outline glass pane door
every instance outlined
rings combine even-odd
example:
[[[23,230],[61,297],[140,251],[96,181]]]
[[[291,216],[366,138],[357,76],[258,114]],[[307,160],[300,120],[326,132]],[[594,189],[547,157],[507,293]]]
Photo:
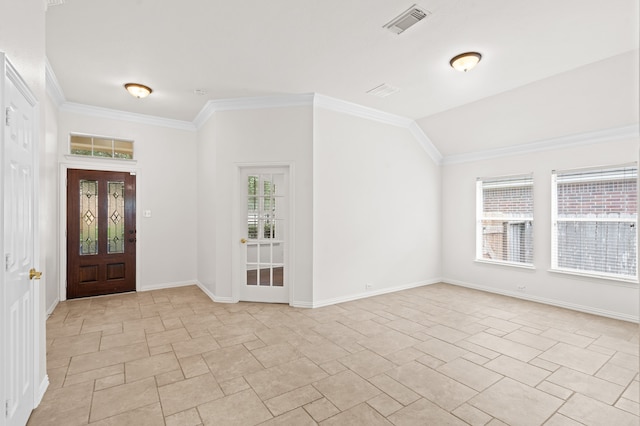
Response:
[[[284,175],[273,173],[249,173],[246,179],[247,190],[246,213],[246,235],[248,236],[246,244],[246,285],[260,287],[283,287],[285,271],[284,255],[285,245],[285,214],[286,209],[284,195]]]

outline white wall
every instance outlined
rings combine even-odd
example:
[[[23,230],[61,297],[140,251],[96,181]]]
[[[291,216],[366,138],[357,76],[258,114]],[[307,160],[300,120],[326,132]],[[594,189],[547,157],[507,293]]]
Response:
[[[197,278],[201,285],[208,291],[209,295],[217,299],[216,282],[216,243],[217,239],[216,228],[217,208],[218,204],[216,199],[217,193],[216,166],[217,162],[215,132],[215,116],[207,121],[198,131],[197,144],[197,194],[197,230]]]
[[[41,222],[40,226],[41,238],[41,243],[44,249],[44,269],[46,273],[46,286],[45,293],[47,314],[51,313],[59,301],[59,271],[58,240],[59,231],[58,210],[58,198],[59,182],[57,178],[58,174],[58,108],[48,95],[44,102],[45,104],[45,118],[46,134],[42,147],[45,151],[47,159],[40,172],[44,171],[45,177],[41,194],[41,204],[48,206],[40,211]]]
[[[235,300],[238,296],[233,287],[234,275],[240,272],[240,263],[237,258],[240,235],[239,231],[232,229],[236,199],[238,164],[291,164],[294,184],[290,189],[294,208],[294,225],[290,241],[291,260],[289,274],[293,289],[292,303],[296,305],[311,304],[312,293],[312,106],[301,106],[227,111],[217,111],[202,128],[199,140],[199,197],[200,230],[198,238],[200,268],[198,272],[200,282],[218,299],[228,301]],[[211,221],[215,221],[215,230],[211,226]]]
[[[628,320],[638,321],[638,286],[611,281],[549,272],[551,256],[551,170],[626,163],[638,160],[639,144],[637,139],[595,144],[445,166],[443,168],[442,204],[443,256],[443,275],[445,281],[519,297],[548,302],[558,305]],[[475,183],[477,177],[485,177],[527,173],[534,175],[534,260],[535,270],[479,263],[474,262],[475,250]],[[518,292],[516,288],[521,285],[526,286],[526,292]]]
[[[195,132],[113,119],[99,118],[63,110],[59,112],[58,137],[60,162],[71,167],[92,168],[92,165],[75,164],[65,156],[69,151],[69,133],[78,133],[134,140],[134,157],[136,161],[137,227],[137,285],[139,290],[146,290],[158,287],[196,283],[197,257],[197,215],[196,144],[197,136]],[[110,168],[109,161],[94,160],[95,167]],[[152,217],[146,218],[142,216],[143,210],[151,210]],[[114,169],[122,167],[119,163]]]
[[[294,177],[294,224],[291,273],[294,285],[293,305],[317,306],[438,281],[443,277],[449,282],[626,319],[638,318],[638,287],[607,281],[548,272],[550,257],[550,170],[629,162],[638,159],[638,140],[627,140],[437,167],[407,129],[310,106],[217,111],[196,133],[122,121],[95,118],[66,111],[60,112],[58,132],[60,162],[64,162],[69,132],[104,135],[135,140],[138,175],[139,281],[142,289],[199,281],[217,301],[235,301],[239,295],[233,284],[239,272],[238,249],[239,231],[233,229],[239,164],[291,164]],[[511,174],[535,172],[535,271],[475,263],[475,177]],[[148,208],[154,213],[151,219],[142,218],[141,212]],[[515,291],[518,285],[526,285],[526,293]]]
[[[437,281],[441,275],[440,188],[440,170],[407,129],[318,108],[314,112],[314,259],[313,265],[314,306]],[[370,290],[365,289],[366,283],[373,284]]]

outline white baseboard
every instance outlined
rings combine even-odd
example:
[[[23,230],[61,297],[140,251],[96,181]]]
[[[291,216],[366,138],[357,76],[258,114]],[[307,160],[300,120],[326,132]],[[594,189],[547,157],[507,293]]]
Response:
[[[434,278],[429,280],[395,286],[378,290],[370,291],[334,298],[310,302],[302,301],[293,301],[290,305],[297,308],[317,308],[399,291],[442,282],[459,286],[502,295],[564,308],[596,315],[639,324],[640,319],[631,315],[596,308],[588,306],[574,304],[563,301],[524,294],[519,292],[508,291],[447,278]],[[239,301],[231,297],[220,297],[215,295],[198,280],[193,280],[149,285],[137,290],[139,291],[148,291],[193,285],[197,285],[210,299],[217,303],[235,303]],[[57,299],[47,311],[47,315],[51,314],[59,302]]]
[[[442,282],[449,284],[507,296],[516,298],[545,304],[596,315],[635,323],[639,323],[639,318],[629,315],[611,311],[604,310],[587,306],[574,304],[562,301],[524,294],[519,292],[508,291],[451,279],[444,278]]]
[[[47,317],[47,318],[51,315],[59,303],[59,299],[57,297],[55,300],[49,308],[48,307],[46,313]]]
[[[310,306],[299,306],[302,307],[310,307],[314,308],[332,305],[379,295],[400,291],[442,282],[442,278],[434,278],[429,280],[395,286],[378,290],[364,292],[356,294],[312,302]],[[308,301],[303,303],[308,305]]]
[[[238,301],[239,300],[235,300],[231,297],[220,297],[216,296],[206,287],[200,282],[196,280],[195,284],[213,301],[217,303],[237,303]]]
[[[366,298],[383,294],[395,292],[442,282],[442,278],[435,278],[429,280],[406,284],[378,290],[365,292],[357,294],[351,295],[314,302],[302,301],[294,301],[290,303],[290,306],[297,308],[314,308],[332,305],[345,302]],[[212,301],[219,303],[236,303],[239,301],[231,297],[222,297],[216,296],[206,287],[200,282],[196,280],[195,283]]]
[[[48,375],[45,374],[45,375],[39,387],[35,396],[34,405],[34,409],[39,406],[40,403],[49,385],[49,380]]]
[[[166,289],[193,285],[197,285],[197,280],[192,280],[188,281],[184,281],[164,283],[153,284],[138,288],[137,291],[142,292],[156,290]]]

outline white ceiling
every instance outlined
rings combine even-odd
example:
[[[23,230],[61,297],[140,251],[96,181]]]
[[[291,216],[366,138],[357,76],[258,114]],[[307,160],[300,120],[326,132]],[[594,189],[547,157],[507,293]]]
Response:
[[[637,98],[639,30],[638,0],[398,0],[184,0],[171,2],[163,0],[66,0],[65,4],[47,9],[47,56],[68,101],[118,110],[181,120],[192,121],[208,100],[283,94],[317,93],[414,119],[444,155],[478,151],[550,136],[536,130],[543,119],[529,121],[530,113],[511,108],[516,96],[534,96],[525,107],[546,111],[545,101],[556,106],[553,117],[557,120],[558,104],[547,99],[562,94],[562,109],[604,100],[619,106],[619,96]],[[413,1],[433,14],[398,36],[381,26],[412,5]],[[480,51],[484,58],[477,68],[465,74],[450,69],[449,58],[468,50]],[[618,126],[638,122],[637,111],[623,104],[621,113],[594,126]],[[123,90],[123,83],[138,82],[151,86],[155,92],[145,100],[134,99]],[[382,100],[365,92],[385,82],[401,90]],[[619,81],[613,93],[602,88],[584,97],[579,93],[609,77]],[[575,133],[579,119],[574,119],[576,125],[550,127],[560,133]],[[512,123],[506,131],[496,126],[502,119],[501,114]],[[618,76],[613,63],[629,68]],[[208,91],[206,97],[194,94],[194,88]],[[485,133],[478,134],[477,125],[484,123]]]

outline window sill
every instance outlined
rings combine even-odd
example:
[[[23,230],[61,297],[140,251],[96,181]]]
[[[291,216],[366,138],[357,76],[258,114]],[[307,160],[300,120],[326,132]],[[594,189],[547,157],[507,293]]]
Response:
[[[482,259],[474,259],[474,262],[478,263],[494,265],[512,267],[523,269],[532,270],[536,269],[533,264],[519,263],[503,261],[493,261]]]
[[[611,285],[612,284],[617,284],[622,285],[628,287],[632,287],[637,288],[639,283],[637,278],[627,278],[601,274],[584,272],[576,271],[575,270],[557,269],[552,268],[548,270],[549,272],[582,277],[598,279],[603,280],[612,281]]]
[[[71,162],[80,162],[90,164],[103,164],[108,163],[113,164],[117,164],[129,166],[137,166],[137,160],[133,159],[110,158],[108,157],[97,157],[69,154],[64,155],[65,159]]]

